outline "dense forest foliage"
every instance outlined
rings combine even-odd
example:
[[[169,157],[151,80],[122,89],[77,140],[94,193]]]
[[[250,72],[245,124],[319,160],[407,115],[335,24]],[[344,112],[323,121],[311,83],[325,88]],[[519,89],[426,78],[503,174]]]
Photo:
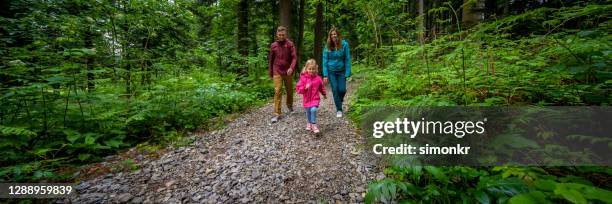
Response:
[[[440,106],[476,105],[607,106],[612,103],[611,37],[612,23],[610,16],[612,5],[609,1],[475,0],[430,1],[304,0],[255,1],[251,0],[182,0],[160,1],[138,0],[108,0],[12,1],[0,2],[0,155],[0,182],[67,181],[73,179],[71,169],[140,144],[180,144],[187,133],[200,128],[212,128],[209,122],[266,102],[274,93],[267,75],[267,53],[277,25],[286,25],[291,39],[297,44],[299,64],[309,58],[320,59],[328,29],[336,26],[351,46],[355,70],[354,81],[359,83],[349,114],[357,123],[364,107],[379,105]],[[366,202],[433,202],[448,203],[457,201],[489,203],[612,202],[611,169],[607,167],[474,167],[390,166],[385,171],[387,178],[370,184]],[[611,144],[610,140],[596,139],[592,141]]]
[[[426,43],[412,42],[384,45],[378,48],[371,60],[365,59],[363,65],[357,67],[362,83],[352,104],[352,116],[357,122],[368,106],[505,106],[509,105],[568,106],[609,106],[612,102],[612,71],[610,53],[612,47],[610,35],[611,27],[610,14],[611,4],[580,3],[558,6],[541,4],[517,13],[488,16],[476,25],[470,26],[463,23],[454,25],[448,17],[436,18],[436,22],[448,23],[446,27],[455,26],[455,32],[436,34],[433,27],[426,30]],[[390,167],[385,170],[387,178],[370,184],[366,202],[387,202],[404,201],[408,203],[419,202],[449,203],[461,200],[468,203],[553,203],[560,202],[583,203],[612,203],[612,193],[610,183],[612,171],[609,167],[540,167],[536,166],[526,167],[502,166],[477,168],[458,166],[445,167],[392,165],[398,163],[390,160]],[[526,139],[513,141],[508,147],[519,147],[525,144],[535,144],[551,154],[558,152],[573,154],[577,153],[551,145]],[[612,140],[608,137],[566,137],[571,141],[588,141],[592,144],[612,147]],[[428,14],[436,16],[440,12],[456,9],[451,4],[431,9]]]
[[[252,29],[253,36],[263,45],[247,58],[237,54],[234,32],[235,7],[237,2],[227,1],[212,4],[184,1],[3,1],[0,33],[1,59],[0,71],[1,85],[0,132],[2,136],[0,142],[1,162],[0,181],[22,181],[48,179],[63,179],[58,170],[69,166],[98,160],[103,156],[142,142],[154,144],[174,143],[188,131],[201,127],[213,118],[245,109],[268,99],[273,93],[264,71],[266,64],[266,45],[273,38],[266,29]],[[271,17],[260,19],[271,21],[260,24],[274,26]],[[262,13],[267,7],[262,7],[255,11]]]

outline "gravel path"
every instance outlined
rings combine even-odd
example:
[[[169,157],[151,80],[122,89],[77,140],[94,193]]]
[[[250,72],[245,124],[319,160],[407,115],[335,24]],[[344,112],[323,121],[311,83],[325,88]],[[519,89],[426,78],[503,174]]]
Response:
[[[358,203],[362,202],[367,188],[367,182],[377,175],[373,171],[372,159],[365,159],[361,144],[361,137],[347,118],[336,118],[334,112],[330,88],[328,100],[322,100],[318,115],[318,122],[322,131],[321,135],[317,136],[305,130],[306,117],[301,105],[301,97],[296,94],[294,104],[296,112],[284,116],[278,123],[272,124],[269,121],[273,108],[271,103],[243,114],[221,130],[195,135],[196,140],[192,145],[169,150],[158,158],[146,158],[138,161],[139,168],[135,171],[108,174],[79,183],[76,188],[79,195],[68,198],[63,202],[82,203],[106,203],[110,202],[155,203],[301,203],[327,202]]]

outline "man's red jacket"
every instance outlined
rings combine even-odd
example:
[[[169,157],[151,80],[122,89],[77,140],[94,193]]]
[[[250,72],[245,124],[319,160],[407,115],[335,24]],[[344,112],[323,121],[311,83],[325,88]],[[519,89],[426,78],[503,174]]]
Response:
[[[270,51],[268,59],[269,59],[269,74],[271,78],[274,75],[287,75],[287,71],[291,70],[295,71],[296,61],[296,50],[293,43],[290,40],[286,39],[282,41],[276,41],[271,44]]]

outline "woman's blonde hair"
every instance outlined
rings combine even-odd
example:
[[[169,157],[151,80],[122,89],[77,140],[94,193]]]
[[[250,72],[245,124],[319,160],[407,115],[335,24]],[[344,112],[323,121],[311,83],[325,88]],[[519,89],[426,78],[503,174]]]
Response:
[[[302,70],[302,74],[303,73],[307,72],[307,68],[310,66],[314,66],[317,74],[318,72],[318,66],[315,59],[311,58],[307,60]]]

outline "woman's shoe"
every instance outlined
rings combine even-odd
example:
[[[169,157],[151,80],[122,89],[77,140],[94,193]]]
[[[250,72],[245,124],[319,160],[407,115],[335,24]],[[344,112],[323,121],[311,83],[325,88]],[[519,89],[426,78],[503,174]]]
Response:
[[[336,114],[337,119],[338,118],[342,117],[343,113],[342,115],[342,111],[337,111]]]

